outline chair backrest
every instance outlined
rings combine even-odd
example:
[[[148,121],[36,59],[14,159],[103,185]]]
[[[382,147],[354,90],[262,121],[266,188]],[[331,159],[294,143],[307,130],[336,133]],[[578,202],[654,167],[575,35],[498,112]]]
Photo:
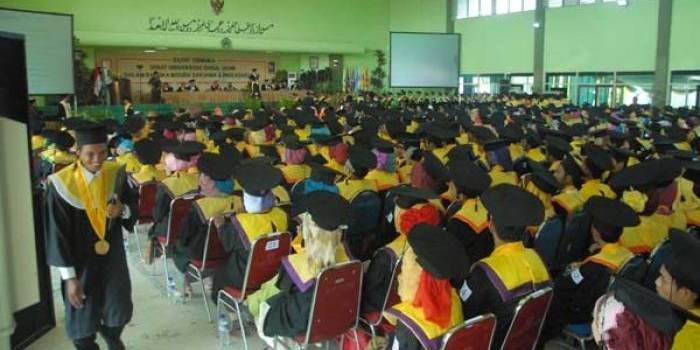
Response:
[[[196,200],[202,196],[195,194],[193,195],[185,195],[171,200],[167,224],[168,222],[167,230],[166,247],[178,240],[180,233],[182,224],[187,214],[194,202]]]
[[[534,248],[540,256],[547,267],[551,270],[553,269],[556,259],[557,253],[562,237],[564,227],[563,226],[561,220],[558,216],[554,216],[545,222],[540,228],[534,240]]]
[[[651,290],[655,290],[655,282],[659,275],[661,266],[667,261],[671,253],[671,249],[670,240],[667,239],[658,245],[652,252],[648,260],[648,267],[644,281],[644,285]]]
[[[490,314],[480,315],[470,319],[459,325],[451,329],[448,333],[443,336],[441,350],[489,350],[492,342],[496,327],[497,320],[494,314]]]
[[[265,282],[273,278],[278,271],[281,265],[282,258],[290,253],[291,245],[291,235],[287,232],[278,232],[261,236],[253,242],[249,253],[243,285],[241,291],[241,299],[244,299],[247,294],[256,290]]]
[[[362,288],[362,266],[360,262],[355,260],[324,269],[317,278],[304,344],[316,343],[334,339],[357,326],[360,303],[360,292]]]
[[[521,300],[515,310],[514,316],[504,340],[501,350],[520,350],[533,349],[536,345],[543,324],[552,298],[552,287],[547,287],[536,291],[525,297]]]
[[[210,218],[208,222],[207,227],[207,231],[206,235],[205,242],[202,254],[201,269],[203,270],[209,268],[207,264],[208,261],[219,261],[225,259],[227,254],[223,247],[219,238],[218,231],[214,222],[214,218]]]
[[[643,256],[639,255],[635,255],[624,263],[615,276],[625,278],[632,281],[639,283],[643,282],[645,278],[647,273],[648,267],[646,260]]]
[[[154,182],[147,182],[143,184],[139,185],[138,190],[139,195],[138,204],[138,224],[145,224],[153,222],[153,209],[157,190],[158,182],[152,181]]]
[[[563,271],[571,262],[583,260],[586,256],[591,242],[590,228],[591,222],[591,216],[584,211],[580,211],[570,216],[565,226],[563,235],[560,242],[556,256],[556,260],[553,267],[557,271]]]
[[[372,232],[378,228],[382,209],[382,201],[380,197],[376,192],[370,191],[362,191],[355,196],[350,202],[352,214],[351,220],[345,235],[349,237],[357,236],[367,233]]]

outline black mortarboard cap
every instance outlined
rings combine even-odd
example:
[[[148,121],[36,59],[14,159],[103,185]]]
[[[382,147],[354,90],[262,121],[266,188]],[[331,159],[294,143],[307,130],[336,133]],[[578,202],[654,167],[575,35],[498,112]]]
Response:
[[[458,278],[465,277],[469,269],[471,263],[465,251],[459,241],[451,234],[447,231],[439,227],[422,223],[414,226],[408,234],[408,242],[416,255],[416,260],[421,267],[432,276],[439,279]]]
[[[218,181],[226,180],[231,178],[234,172],[235,167],[234,163],[226,159],[221,155],[213,153],[205,152],[197,159],[197,166],[200,171],[208,176],[212,179]]]
[[[57,148],[63,150],[67,150],[71,148],[75,143],[75,139],[67,132],[58,131],[52,130],[43,130],[42,134],[49,142],[55,144]]]
[[[560,184],[552,174],[541,164],[533,160],[528,159],[528,165],[532,172],[531,181],[542,191],[549,194],[554,194],[558,192],[560,188]]]
[[[163,146],[163,150],[170,153],[174,154],[176,158],[183,160],[188,160],[190,157],[202,152],[205,148],[204,144],[194,141],[185,141],[166,145]]]
[[[506,184],[500,184],[486,190],[481,196],[481,200],[497,224],[509,227],[521,227],[533,225],[538,225],[544,220],[544,207],[541,201],[531,193],[517,186]]]
[[[310,179],[314,181],[321,182],[330,185],[334,184],[337,176],[343,174],[333,169],[322,165],[314,163],[310,163],[311,169]]]
[[[686,232],[676,230],[672,230],[669,234],[670,238],[672,252],[665,264],[668,271],[672,276],[680,285],[689,289],[695,293],[700,295],[700,274],[697,273],[697,267],[700,266],[700,239]]]
[[[134,149],[133,151],[137,158],[140,163],[146,165],[154,165],[159,163],[161,158],[161,148],[158,142],[150,139],[142,139],[144,140],[137,141],[134,145]]]
[[[471,161],[465,160],[452,160],[448,163],[450,175],[458,191],[473,196],[479,195],[488,188],[492,180],[488,173],[482,168],[478,166]]]
[[[395,196],[395,203],[400,207],[406,209],[420,203],[425,203],[432,199],[438,198],[436,194],[429,190],[425,189],[421,189],[409,186],[401,186],[391,190],[391,194]]]
[[[546,140],[547,148],[548,152],[553,156],[557,158],[563,158],[567,154],[572,151],[572,146],[565,140],[556,136],[552,136],[548,135],[545,139]]]
[[[326,191],[314,191],[304,196],[301,212],[308,212],[316,224],[323,229],[328,230],[334,230],[342,226],[347,226],[351,218],[351,208],[348,201],[338,194]]]
[[[376,156],[368,149],[362,146],[358,145],[354,145],[349,147],[348,151],[348,155],[350,163],[355,170],[367,170],[375,168],[377,163]]]
[[[268,163],[260,161],[249,161],[239,166],[235,173],[235,177],[245,192],[254,195],[259,195],[268,190],[278,185],[282,181],[283,176],[280,170]]]
[[[586,203],[584,207],[585,211],[590,214],[594,222],[599,222],[607,226],[620,228],[627,227],[633,227],[639,225],[640,219],[634,210],[628,205],[619,200],[607,198],[602,196],[592,196]]]
[[[124,122],[123,125],[123,131],[131,134],[134,134],[140,131],[145,125],[145,121],[143,118],[139,117],[127,117]]]
[[[587,160],[593,164],[594,166],[603,171],[612,170],[613,168],[613,164],[612,159],[605,149],[599,146],[594,144],[588,143],[583,148],[583,152],[587,158]]]
[[[78,145],[99,144],[106,144],[107,140],[107,131],[105,127],[100,124],[96,123],[89,122],[85,122],[75,128],[75,135],[76,141]]]

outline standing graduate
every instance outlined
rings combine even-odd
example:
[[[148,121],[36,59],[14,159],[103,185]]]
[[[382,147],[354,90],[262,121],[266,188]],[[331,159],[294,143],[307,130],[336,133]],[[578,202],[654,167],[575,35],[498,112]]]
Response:
[[[47,260],[49,264],[58,268],[63,281],[62,288],[65,304],[65,324],[68,335],[77,349],[95,350],[100,348],[95,342],[97,331],[103,336],[110,350],[126,349],[120,339],[124,326],[130,321],[132,314],[131,286],[123,243],[122,228],[133,230],[136,209],[136,200],[127,183],[124,168],[113,162],[107,160],[106,130],[100,125],[85,125],[76,131],[79,161],[65,168],[49,177],[46,199],[47,231]]]

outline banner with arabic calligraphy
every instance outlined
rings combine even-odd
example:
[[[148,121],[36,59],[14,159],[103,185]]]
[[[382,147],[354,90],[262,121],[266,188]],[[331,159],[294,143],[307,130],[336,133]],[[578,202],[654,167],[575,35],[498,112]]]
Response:
[[[167,51],[149,54],[132,51],[106,51],[97,53],[96,62],[110,66],[113,73],[120,77],[125,77],[131,79],[132,91],[138,91],[140,83],[143,91],[150,91],[148,81],[153,71],[158,71],[161,81],[177,89],[178,85],[188,81],[194,79],[200,91],[207,91],[215,80],[222,86],[232,83],[235,88],[239,89],[247,86],[249,75],[254,67],[260,75],[262,81],[273,78],[275,71],[275,58],[264,55],[247,54],[243,53],[239,54],[208,52]]]
[[[268,24],[252,22],[244,22],[224,20],[218,20],[194,18],[188,18],[190,19],[156,16],[148,18],[148,25],[147,29],[150,31],[171,32],[196,33],[227,34],[242,35],[246,34],[251,35],[262,35],[275,27],[273,23]]]

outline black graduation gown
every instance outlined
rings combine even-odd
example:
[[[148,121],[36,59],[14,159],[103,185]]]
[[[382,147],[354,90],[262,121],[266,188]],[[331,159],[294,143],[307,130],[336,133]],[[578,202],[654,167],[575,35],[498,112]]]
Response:
[[[393,343],[398,341],[398,350],[420,350],[424,349],[422,345],[418,339],[410,329],[401,322],[398,322],[395,331],[394,335],[394,339],[390,340],[389,344],[388,349],[393,349]]]
[[[167,221],[170,208],[170,203],[173,199],[170,194],[165,185],[161,183],[158,186],[154,202],[153,215],[154,224],[150,228],[148,233],[150,238],[157,236],[165,236],[167,233]]]
[[[84,210],[75,207],[61,197],[53,184],[48,183],[45,201],[45,219],[47,263],[52,266],[63,267],[74,267],[78,278],[82,284],[86,298],[82,309],[73,308],[67,298],[64,283],[62,287],[65,307],[65,324],[68,335],[71,339],[81,339],[97,333],[100,324],[110,327],[119,327],[129,322],[132,316],[133,306],[131,298],[131,287],[129,273],[123,244],[122,227],[132,231],[137,211],[136,194],[132,192],[126,182],[126,174],[122,166],[116,178],[115,191],[124,205],[129,207],[132,214],[129,219],[109,219],[106,238],[110,246],[108,254],[100,257],[95,253],[94,246],[98,239]]]
[[[307,328],[314,290],[313,286],[302,292],[294,283],[287,273],[283,266],[280,270],[278,279],[276,285],[280,292],[267,300],[270,308],[264,321],[263,329],[263,333],[267,336],[295,337],[305,332]]]
[[[182,272],[186,272],[188,264],[192,260],[202,260],[202,255],[206,240],[206,235],[208,228],[208,222],[203,219],[196,204],[192,204],[182,224],[179,238],[175,247],[174,261],[177,268]]]
[[[363,316],[369,313],[381,311],[385,297],[391,281],[392,269],[395,261],[385,249],[379,249],[372,259],[369,267],[363,278],[363,288],[361,300],[361,312]]]
[[[466,301],[463,300],[463,311],[465,320],[486,313],[493,313],[498,320],[491,349],[500,349],[514,315],[515,308],[520,298],[515,298],[507,302],[503,302],[496,288],[488,277],[483,269],[479,268],[474,268],[466,281],[472,292]],[[459,291],[462,286],[463,280],[452,284]]]
[[[493,238],[490,232],[487,230],[477,235],[470,226],[457,219],[453,218],[447,221],[446,229],[456,238],[461,242],[467,254],[471,261],[478,261],[490,255],[494,249],[494,245]]]
[[[552,301],[543,330],[542,339],[544,341],[558,335],[567,324],[590,324],[592,320],[592,313],[597,299],[606,293],[612,273],[606,266],[592,262],[586,262],[579,267],[580,276],[584,278],[577,285],[571,273],[559,275],[555,280],[554,293]]]
[[[218,233],[221,244],[224,251],[229,254],[226,263],[216,268],[214,273],[213,292],[212,298],[216,301],[216,294],[226,286],[232,286],[238,289],[242,288],[245,276],[245,270],[249,253],[249,249],[243,244],[240,234],[233,224],[228,220],[219,228]]]

